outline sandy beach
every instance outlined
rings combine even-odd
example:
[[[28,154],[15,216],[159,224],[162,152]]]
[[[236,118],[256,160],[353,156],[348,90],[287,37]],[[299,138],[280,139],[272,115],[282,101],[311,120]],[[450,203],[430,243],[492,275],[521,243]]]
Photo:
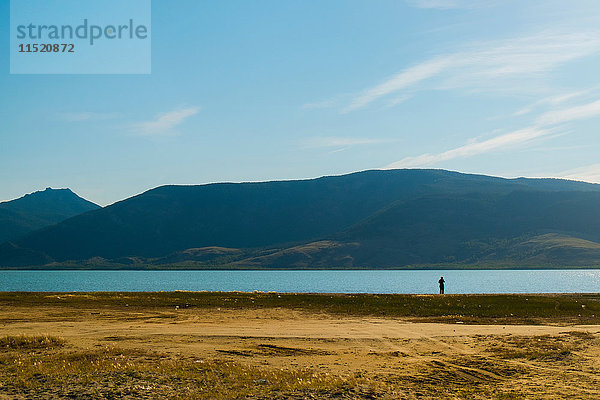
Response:
[[[19,306],[7,294],[0,304],[1,337],[51,337],[61,341],[59,346],[6,345],[0,352],[0,398],[349,398],[457,398],[507,398],[588,399],[600,397],[600,325],[545,321],[529,324],[518,321],[512,324],[494,323],[437,322],[440,318],[420,319],[358,315],[344,315],[285,307],[229,308],[225,294],[222,306],[194,307],[189,304],[155,307],[143,307],[126,304],[116,306],[104,303],[50,304]],[[80,376],[66,367],[58,371],[52,366],[70,359],[83,371]],[[220,371],[215,379],[197,383],[208,371]],[[225,375],[221,373],[246,375],[252,379]],[[114,386],[115,374],[125,379],[117,379],[121,384]],[[166,362],[170,367],[156,368]]]

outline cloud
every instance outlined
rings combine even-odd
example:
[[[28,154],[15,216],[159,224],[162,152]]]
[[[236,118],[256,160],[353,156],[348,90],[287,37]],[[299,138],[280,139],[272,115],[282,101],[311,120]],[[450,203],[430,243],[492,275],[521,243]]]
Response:
[[[550,111],[543,114],[536,119],[537,125],[552,125],[564,123],[576,120],[588,118],[600,115],[600,100],[598,100],[593,102],[582,105],[569,108]]]
[[[591,89],[585,90],[560,94],[543,98],[538,100],[514,113],[513,116],[519,116],[531,113],[536,109],[540,107],[547,106],[557,106],[561,104],[569,101],[575,98],[583,96],[592,92],[598,88]]]
[[[600,183],[600,163],[599,163],[568,170],[557,174],[557,177],[574,180],[578,180],[588,182],[596,183]]]
[[[431,154],[427,153],[414,157],[408,157],[390,164],[384,168],[405,168],[426,166],[458,158],[464,158],[510,147],[528,145],[532,141],[548,135],[557,133],[557,125],[600,115],[600,99],[588,103],[568,108],[558,109],[546,112],[537,117],[533,125],[523,129],[504,134],[482,141],[477,138],[469,139],[465,145],[439,153]]]
[[[136,133],[145,136],[159,136],[173,134],[173,129],[182,123],[188,118],[198,113],[200,109],[199,107],[190,107],[159,114],[153,119],[148,121],[138,122],[131,125],[131,129]]]
[[[518,145],[522,145],[533,140],[552,133],[551,129],[542,129],[534,127],[530,127],[508,133],[483,141],[470,141],[464,145],[441,153],[433,154],[425,154],[414,157],[407,157],[399,161],[390,164],[385,167],[386,169],[405,168],[411,168],[427,166],[452,159],[469,157],[490,152],[491,151]]]
[[[308,148],[317,148],[340,147],[346,147],[360,145],[370,145],[386,143],[397,141],[393,139],[361,138],[345,137],[315,137],[304,140],[302,143],[303,147]]]
[[[120,113],[106,113],[84,112],[69,112],[65,113],[61,113],[57,114],[57,118],[63,121],[70,122],[95,121],[112,119],[120,117]]]
[[[568,93],[564,93],[557,95],[545,98],[537,102],[539,104],[545,104],[554,106],[559,105],[574,98],[582,96],[587,94],[591,92],[591,90],[584,90],[580,91],[572,92]]]
[[[402,95],[390,100],[384,108],[392,108],[410,99],[413,96],[407,95]]]
[[[468,49],[444,55],[439,55],[403,70],[379,84],[367,89],[355,96],[343,111],[348,112],[362,108],[385,96],[407,90],[416,91],[422,89],[416,86],[427,81],[432,81],[430,87],[438,90],[465,89],[473,91],[517,91],[530,90],[532,82],[567,62],[600,52],[600,31],[591,32],[544,32],[525,37],[501,41],[490,41],[472,45]]]
[[[457,62],[452,57],[440,57],[425,62],[407,69],[378,85],[367,90],[353,99],[350,105],[342,111],[348,112],[365,106],[377,99],[381,97],[409,87],[434,76],[440,73]]]

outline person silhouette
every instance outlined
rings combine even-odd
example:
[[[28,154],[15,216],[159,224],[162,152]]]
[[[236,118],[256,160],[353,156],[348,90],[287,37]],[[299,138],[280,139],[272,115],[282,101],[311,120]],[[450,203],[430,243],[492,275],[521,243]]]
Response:
[[[439,284],[439,288],[440,292],[438,293],[443,294],[444,294],[444,285],[445,281],[443,277],[444,276],[441,276],[438,282]]]

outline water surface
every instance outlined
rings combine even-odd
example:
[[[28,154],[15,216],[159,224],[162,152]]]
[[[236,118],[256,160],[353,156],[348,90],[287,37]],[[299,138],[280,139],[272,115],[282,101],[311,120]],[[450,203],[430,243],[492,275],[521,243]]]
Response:
[[[600,269],[580,270],[457,270],[365,271],[0,271],[0,291],[171,291],[175,290],[206,291],[255,291],[338,293],[437,293],[437,282],[440,276],[444,276],[446,283],[446,293],[561,293],[600,292]]]

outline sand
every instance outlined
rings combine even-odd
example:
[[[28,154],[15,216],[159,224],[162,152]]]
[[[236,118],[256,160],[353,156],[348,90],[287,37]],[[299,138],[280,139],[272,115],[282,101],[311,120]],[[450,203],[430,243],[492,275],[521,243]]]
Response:
[[[263,369],[309,370],[341,377],[361,378],[371,389],[353,394],[358,398],[558,398],[587,399],[600,398],[600,325],[495,325],[454,323],[412,322],[398,318],[342,316],[306,312],[282,308],[250,310],[236,310],[215,308],[165,309],[72,309],[40,305],[36,307],[17,307],[2,305],[0,309],[1,335],[49,335],[62,338],[67,342],[63,352],[84,351],[111,346],[119,348],[157,352],[173,359],[230,361]],[[304,398],[279,393],[279,398]],[[18,391],[12,390],[12,398],[20,398]],[[348,398],[330,395],[323,394],[323,398]]]

